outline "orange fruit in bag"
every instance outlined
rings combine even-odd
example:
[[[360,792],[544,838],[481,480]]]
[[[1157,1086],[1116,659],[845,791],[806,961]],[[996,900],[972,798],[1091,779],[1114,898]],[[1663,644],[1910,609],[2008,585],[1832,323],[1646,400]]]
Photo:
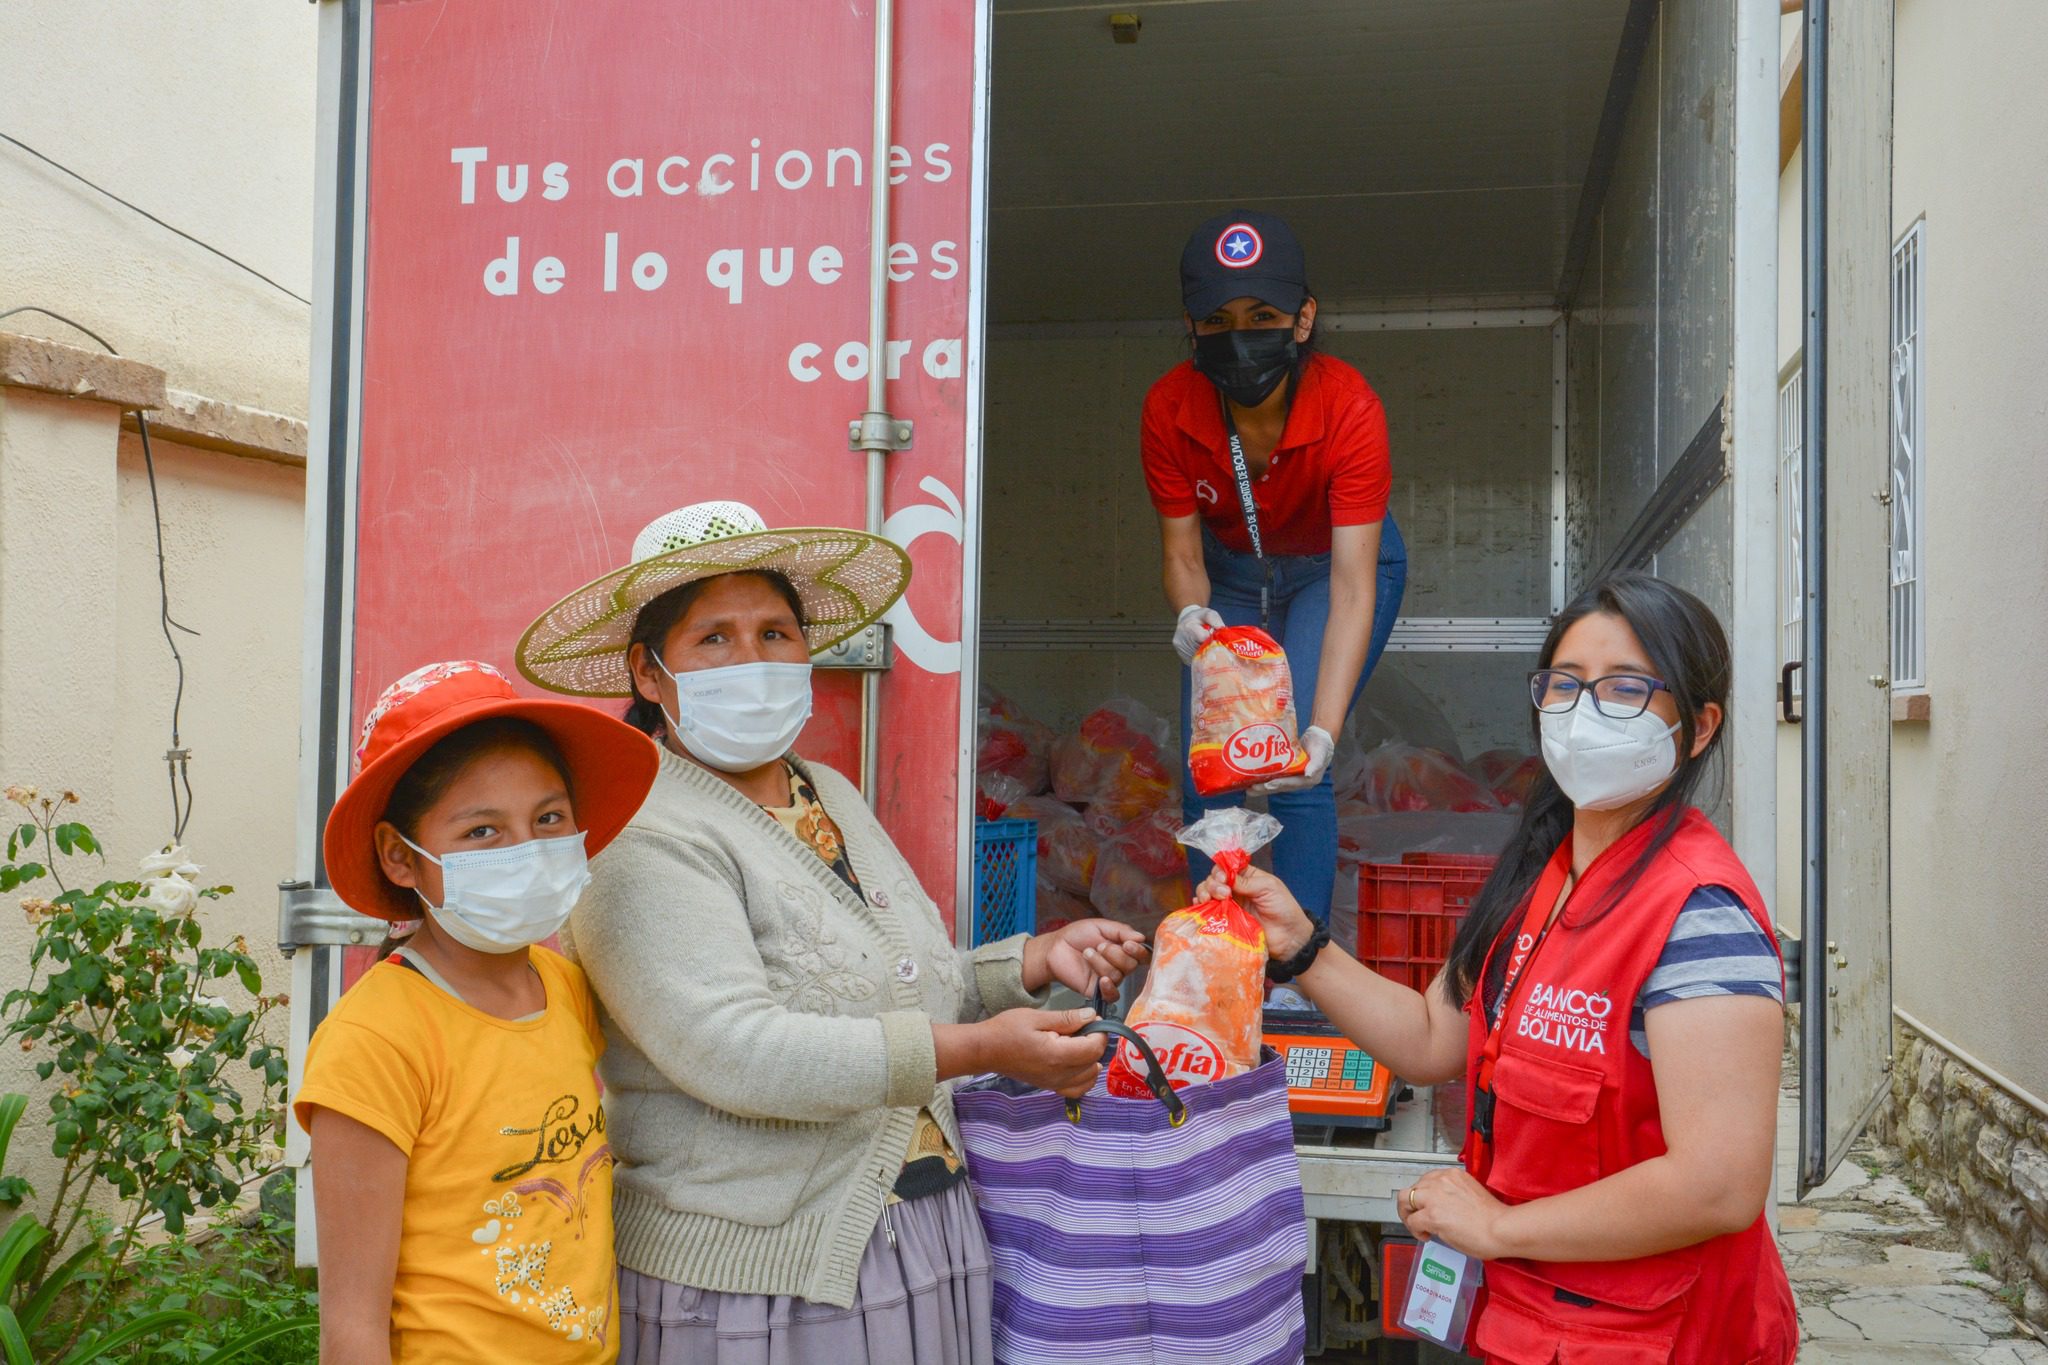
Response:
[[[1198,651],[1193,663],[1189,761],[1196,791],[1205,796],[1240,790],[1277,778],[1305,772],[1309,756],[1298,744],[1290,668],[1283,649],[1266,632],[1252,627],[1225,627],[1214,632]]]
[[[1226,1079],[1256,1067],[1260,1053],[1266,941],[1261,923],[1232,899],[1201,902],[1167,916],[1156,933],[1148,982],[1126,1021],[1150,1046],[1174,1088]],[[1142,1099],[1150,1094],[1142,1078],[1146,1064],[1128,1040],[1118,1046],[1105,1079],[1110,1095]],[[1216,866],[1232,879],[1249,863],[1249,851],[1232,845],[1215,852]],[[1242,817],[1242,811],[1217,813]],[[1183,842],[1194,842],[1184,831]]]

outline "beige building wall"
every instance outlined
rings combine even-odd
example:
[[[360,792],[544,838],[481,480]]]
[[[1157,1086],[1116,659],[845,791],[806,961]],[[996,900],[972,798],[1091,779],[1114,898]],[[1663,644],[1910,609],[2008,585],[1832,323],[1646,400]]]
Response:
[[[0,310],[37,303],[70,315],[107,338],[123,354],[163,368],[172,387],[303,418],[311,287],[317,8],[305,3],[134,4],[124,0],[9,0],[0,6],[0,131],[277,282],[270,285],[6,142],[0,142]],[[78,343],[78,335],[47,319],[25,314],[0,327]]]
[[[33,304],[76,318],[140,365],[106,361],[82,334],[37,313],[0,319],[0,781],[82,793],[80,817],[101,835],[115,876],[170,837],[167,766],[175,672],[160,626],[154,516],[130,407],[149,408],[172,613],[199,633],[177,636],[186,671],[181,723],[196,804],[185,837],[210,884],[234,884],[239,894],[203,910],[219,937],[245,936],[263,963],[269,990],[287,990],[288,973],[275,951],[276,883],[293,869],[302,588],[304,454],[312,258],[316,9],[307,3],[138,5],[109,0],[12,0],[0,5],[0,131],[276,281],[268,284],[5,141],[0,141],[0,311]],[[25,982],[30,931],[10,899],[0,907],[0,992]],[[50,1176],[40,1105],[35,1105],[12,1158],[33,1181]],[[30,1056],[0,1051],[0,1087],[34,1089]]]
[[[1925,424],[1929,722],[1895,726],[1892,781],[1896,1006],[1955,1046],[2038,1096],[2048,1096],[2048,926],[2040,889],[2048,878],[2048,730],[2038,701],[2048,659],[2048,485],[2042,478],[2043,358],[2048,356],[2048,300],[2041,268],[2048,246],[2048,100],[2041,99],[2040,73],[2048,63],[2048,9],[2030,0],[1897,0],[1894,225],[1898,233],[1925,216]]]

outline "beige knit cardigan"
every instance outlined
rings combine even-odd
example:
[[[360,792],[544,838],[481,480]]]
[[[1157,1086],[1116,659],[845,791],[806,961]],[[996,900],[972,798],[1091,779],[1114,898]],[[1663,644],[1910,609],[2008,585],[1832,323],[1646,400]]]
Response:
[[[823,765],[799,764],[842,833],[863,897],[736,787],[666,750],[652,792],[628,828],[592,863],[593,881],[577,906],[563,944],[594,986],[608,1047],[601,1064],[610,1145],[617,1160],[614,1213],[619,1264],[662,1280],[723,1292],[785,1294],[843,1307],[854,1300],[858,1263],[908,1148],[918,1107],[928,1105],[952,1143],[960,1143],[947,1087],[938,1083],[931,1025],[1044,1002],[1022,989],[1023,935],[970,952],[956,949],[932,901],[850,782]]]

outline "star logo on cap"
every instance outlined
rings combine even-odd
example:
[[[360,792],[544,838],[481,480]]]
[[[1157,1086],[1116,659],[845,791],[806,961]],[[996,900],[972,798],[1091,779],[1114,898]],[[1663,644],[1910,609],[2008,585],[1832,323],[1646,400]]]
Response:
[[[1257,230],[1244,222],[1228,226],[1219,237],[1216,246],[1216,259],[1224,266],[1235,269],[1242,269],[1256,264],[1263,256],[1263,241]]]

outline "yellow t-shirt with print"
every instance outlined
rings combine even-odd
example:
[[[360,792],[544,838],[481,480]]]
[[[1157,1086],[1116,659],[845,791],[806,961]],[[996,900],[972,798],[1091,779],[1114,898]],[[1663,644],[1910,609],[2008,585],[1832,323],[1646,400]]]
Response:
[[[315,1106],[330,1108],[386,1136],[409,1156],[392,1312],[393,1363],[492,1360],[602,1364],[617,1357],[611,1157],[594,1069],[603,1046],[590,989],[579,967],[539,946],[530,954],[546,992],[547,1007],[537,1019],[511,1022],[474,1009],[397,960],[378,963],[346,994],[311,1039],[295,1109],[304,1124]]]

